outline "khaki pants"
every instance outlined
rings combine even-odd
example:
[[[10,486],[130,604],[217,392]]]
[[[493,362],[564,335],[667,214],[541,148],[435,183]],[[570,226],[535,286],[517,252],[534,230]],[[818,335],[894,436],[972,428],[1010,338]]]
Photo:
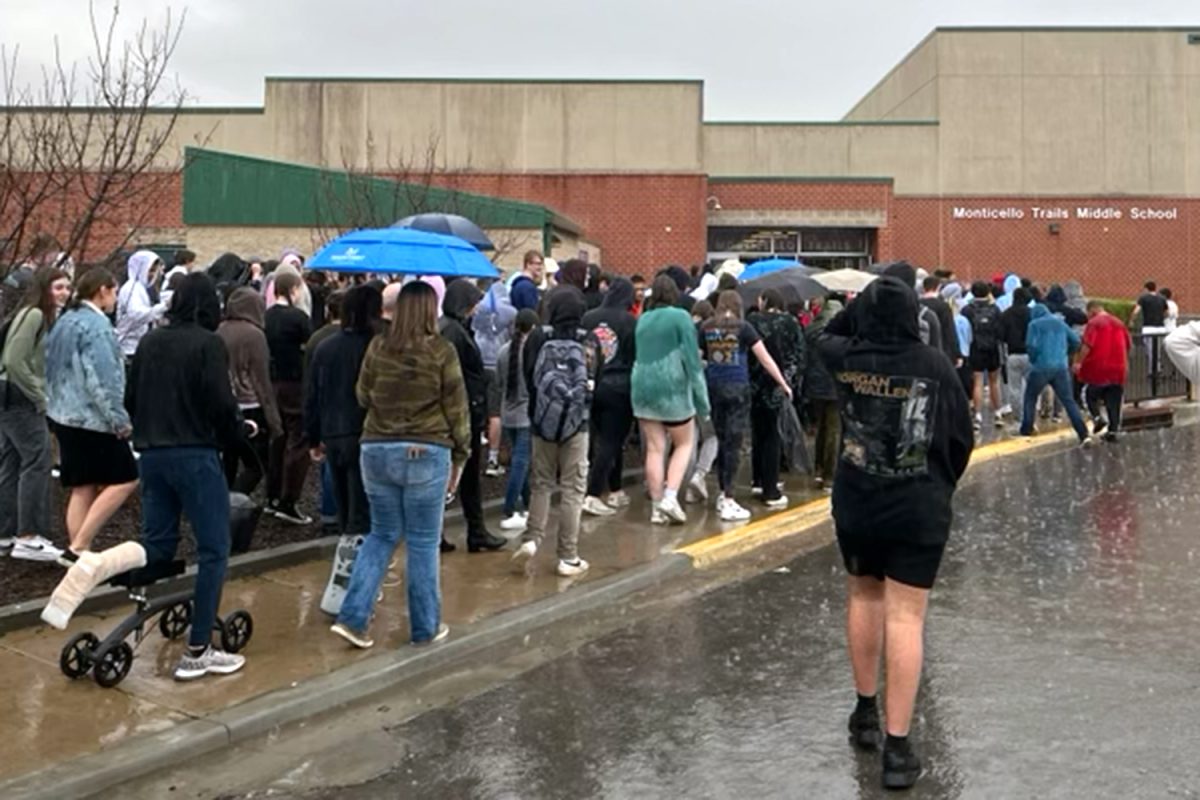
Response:
[[[531,496],[528,525],[523,541],[534,541],[539,547],[545,535],[550,510],[551,496],[556,487],[562,488],[559,505],[558,556],[560,560],[573,561],[578,558],[578,541],[582,506],[586,491],[589,437],[586,429],[560,444],[546,441],[536,435],[532,436]]]

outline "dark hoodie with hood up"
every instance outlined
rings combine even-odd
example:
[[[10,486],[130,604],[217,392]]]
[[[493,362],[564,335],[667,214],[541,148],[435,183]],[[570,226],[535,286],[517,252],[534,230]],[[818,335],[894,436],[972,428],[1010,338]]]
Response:
[[[480,351],[471,332],[470,317],[472,310],[481,302],[483,294],[472,281],[460,278],[447,285],[442,305],[443,315],[439,323],[439,332],[455,349],[459,358],[468,397],[472,428],[477,431],[483,428],[486,416],[487,379]]]
[[[582,341],[587,337],[581,326],[586,309],[586,300],[581,290],[572,285],[559,285],[546,295],[543,305],[543,318],[549,324],[535,329],[527,336],[522,353],[522,365],[529,396],[529,409],[536,408],[536,387],[534,383],[534,373],[539,352],[546,341],[553,339],[574,339]],[[594,382],[597,367],[600,362],[600,354],[594,350],[586,355],[589,372]],[[585,354],[590,346],[585,343]]]
[[[243,287],[234,290],[226,302],[224,319],[217,331],[225,345],[229,359],[230,381],[237,401],[242,408],[261,407],[266,418],[271,437],[280,435],[283,431],[270,376],[270,354],[264,330],[265,306],[261,294],[249,288]]]
[[[1068,305],[1066,292],[1060,285],[1054,284],[1049,290],[1045,299],[1045,305],[1051,313],[1061,316],[1068,326],[1073,327],[1086,326],[1088,319],[1085,312]]]
[[[636,329],[637,321],[630,310],[635,301],[635,289],[627,278],[616,278],[612,282],[599,307],[587,312],[582,319],[581,328],[591,333],[598,344],[602,360],[598,381],[628,388],[636,352]]]
[[[833,515],[840,534],[856,537],[878,537],[912,543],[941,544],[947,540],[952,520],[952,496],[974,446],[969,406],[957,373],[941,351],[921,343],[918,324],[918,300],[912,288],[891,277],[880,277],[857,300],[857,329],[853,338],[824,333],[818,347],[837,384],[842,421],[842,450],[832,490]]]
[[[214,283],[206,274],[199,273],[186,276],[174,293],[167,314],[169,325],[151,330],[141,341],[131,363],[126,388],[125,402],[132,421],[134,447],[140,451],[159,448],[195,447],[221,449],[233,445],[240,437],[242,418],[230,384],[228,356],[222,339],[215,333],[220,319],[220,307]]]

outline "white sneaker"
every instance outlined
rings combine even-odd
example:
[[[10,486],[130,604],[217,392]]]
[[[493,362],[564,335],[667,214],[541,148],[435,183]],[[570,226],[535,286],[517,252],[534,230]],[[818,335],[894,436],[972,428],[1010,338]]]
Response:
[[[505,475],[505,468],[496,462],[490,462],[485,469],[485,475],[488,477],[499,477]]]
[[[513,566],[517,571],[522,572],[526,571],[530,565],[537,552],[537,544],[531,540],[523,543],[513,554],[511,558],[511,562]]]
[[[7,555],[14,545],[14,539],[10,537],[0,538],[0,555]]]
[[[186,681],[198,679],[210,673],[223,675],[235,673],[241,669],[245,664],[246,659],[240,655],[227,653],[209,646],[200,656],[193,656],[185,652],[175,669],[174,676],[175,681]]]
[[[699,497],[701,502],[707,501],[709,496],[706,481],[706,474],[696,471],[692,476],[688,483],[688,487]]]
[[[1004,411],[997,411],[994,415],[994,426],[997,428],[1001,428],[1005,425],[1004,418]]]
[[[664,499],[659,503],[659,510],[670,520],[676,523],[681,524],[686,523],[687,519],[686,513],[679,503],[677,499]]]
[[[620,509],[628,507],[631,503],[630,497],[622,490],[608,494],[606,502],[611,508]]]
[[[760,486],[752,486],[751,491],[751,495],[755,497],[761,497],[763,493],[763,488]],[[718,503],[721,501],[719,499]]]
[[[782,495],[778,498],[764,501],[764,505],[768,508],[777,510],[787,508],[788,504],[788,498]]]
[[[528,526],[528,513],[524,512],[514,512],[513,514],[503,519],[500,524],[500,530],[516,531],[523,530]]]
[[[1013,415],[1013,409],[1011,404],[1006,404],[1001,407],[997,413],[999,416],[1003,416],[1005,417]]]
[[[973,426],[976,431],[981,430],[982,426],[982,415],[977,413],[974,417],[973,422]]]
[[[559,577],[574,577],[582,574],[588,571],[589,567],[588,562],[578,557],[573,563],[565,560],[559,560],[557,565],[556,572]]]
[[[610,506],[597,497],[589,496],[585,498],[582,508],[582,511],[590,516],[601,517],[611,516],[617,513],[616,509]]]
[[[651,512],[650,521],[652,525],[669,525],[670,521],[664,512],[662,511],[659,503],[655,503]]]
[[[1089,436],[1081,441],[1080,446],[1083,449],[1091,449],[1097,446],[1100,441],[1098,437],[1094,436]]]
[[[424,647],[444,641],[448,637],[450,630],[448,625],[441,623],[434,637],[428,640],[417,642],[415,641],[411,642],[412,646],[419,647]]]
[[[726,522],[730,522],[745,521],[751,519],[751,512],[739,505],[734,499],[727,497],[721,497],[718,502],[718,510],[721,521]]]
[[[362,649],[367,649],[373,646],[374,641],[364,633],[358,633],[347,626],[340,623],[337,623],[330,627],[331,632],[337,635],[356,647]]]
[[[41,536],[34,536],[27,538],[14,538],[11,554],[11,558],[39,562],[57,562],[64,552],[55,546],[47,539]]]

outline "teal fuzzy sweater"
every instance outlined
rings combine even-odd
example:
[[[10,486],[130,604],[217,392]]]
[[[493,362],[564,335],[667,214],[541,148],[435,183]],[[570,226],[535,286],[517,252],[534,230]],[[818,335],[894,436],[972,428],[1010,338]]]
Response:
[[[696,416],[707,417],[711,411],[695,327],[688,312],[678,308],[659,308],[642,314],[636,327],[636,358],[631,377],[632,404],[635,418],[669,422],[681,422]]]

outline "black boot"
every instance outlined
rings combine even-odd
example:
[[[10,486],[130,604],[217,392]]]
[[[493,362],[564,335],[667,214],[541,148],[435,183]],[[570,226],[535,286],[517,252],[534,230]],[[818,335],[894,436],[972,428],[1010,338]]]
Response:
[[[469,553],[475,553],[483,551],[493,551],[503,549],[508,542],[507,539],[493,535],[485,529],[480,532],[469,532],[467,539],[467,545]]]
[[[885,789],[898,790],[908,789],[915,785],[922,771],[922,764],[912,750],[907,737],[896,737],[888,735],[885,743],[882,758],[883,767],[882,782]]]
[[[883,743],[883,735],[877,703],[873,697],[869,701],[861,699],[850,717],[848,726],[852,743],[859,749],[871,751],[878,750]]]
[[[440,543],[440,552],[444,554],[456,551],[457,546],[447,540],[443,537]]]

